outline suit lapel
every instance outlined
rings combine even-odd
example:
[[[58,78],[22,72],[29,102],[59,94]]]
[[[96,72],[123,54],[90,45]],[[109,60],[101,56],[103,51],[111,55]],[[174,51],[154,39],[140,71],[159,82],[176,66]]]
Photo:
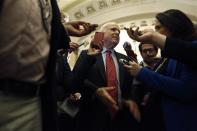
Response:
[[[102,54],[100,54],[97,59],[97,61],[96,65],[99,71],[99,73],[100,73],[103,80],[104,81],[106,82],[106,79],[105,68],[102,56]]]
[[[117,60],[119,68],[119,79],[120,87],[124,86],[123,85],[124,75],[123,70],[124,72],[124,67],[123,66],[119,61],[120,58],[121,60],[121,55],[120,57],[119,53],[115,52],[115,53]]]
[[[106,81],[108,81],[106,79],[105,68],[102,56],[102,54],[98,55],[97,59],[96,68],[98,68],[100,74],[102,79],[103,79],[103,81],[107,83]],[[124,86],[123,85],[124,75],[124,69],[123,65],[119,62],[119,59],[122,58],[119,53],[115,52],[115,53],[117,60],[119,68],[119,79],[120,87]]]

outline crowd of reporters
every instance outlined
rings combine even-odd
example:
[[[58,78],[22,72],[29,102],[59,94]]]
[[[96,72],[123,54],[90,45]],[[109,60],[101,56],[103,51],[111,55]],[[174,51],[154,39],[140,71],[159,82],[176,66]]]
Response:
[[[80,46],[76,43],[70,42],[69,36],[81,37],[89,34],[96,29],[98,25],[80,21],[66,22],[61,20],[61,16],[55,0],[45,4],[38,2],[29,2],[24,3],[20,1],[11,4],[12,0],[1,1],[0,23],[1,27],[0,33],[1,37],[0,62],[1,67],[0,88],[0,104],[2,108],[0,110],[0,130],[8,130],[33,131],[46,130],[61,131],[66,130],[81,131],[86,130],[93,131],[117,131],[124,130],[143,131],[147,130],[158,131],[194,131],[197,129],[196,124],[197,115],[196,111],[197,107],[196,99],[197,93],[197,71],[196,66],[197,60],[195,56],[197,49],[197,34],[194,26],[191,20],[180,10],[172,9],[156,14],[155,32],[151,29],[140,30],[140,29],[125,28],[129,37],[134,40],[140,42],[139,49],[143,61],[138,63],[136,54],[132,50],[131,45],[128,43],[124,46],[127,56],[117,52],[114,49],[119,42],[120,36],[120,28],[117,23],[109,22],[103,25],[99,31],[103,33],[103,39],[94,47],[94,37],[89,48],[81,53],[72,71],[70,68],[67,59],[67,55]],[[109,58],[113,63],[114,69],[109,78],[108,70]],[[161,57],[157,57],[158,48],[161,48]],[[22,14],[26,11],[31,12],[33,9],[35,14]],[[18,8],[22,9],[17,12],[13,11]],[[19,14],[23,17],[18,18]],[[31,9],[27,8],[33,5]],[[121,59],[126,61],[118,61]]]

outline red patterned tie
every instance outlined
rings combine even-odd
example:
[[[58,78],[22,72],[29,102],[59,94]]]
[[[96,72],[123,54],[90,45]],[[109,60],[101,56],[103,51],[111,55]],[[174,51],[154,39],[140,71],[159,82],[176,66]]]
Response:
[[[117,78],[115,64],[111,55],[111,51],[107,50],[106,53],[106,70],[107,86],[110,87],[115,87],[114,90],[113,90],[109,92],[113,99],[117,101],[118,99],[118,95],[117,82]]]

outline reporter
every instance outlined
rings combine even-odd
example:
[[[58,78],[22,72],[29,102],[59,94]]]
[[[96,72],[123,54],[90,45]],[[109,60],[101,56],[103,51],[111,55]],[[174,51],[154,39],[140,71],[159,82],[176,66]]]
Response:
[[[161,107],[163,114],[163,118],[166,130],[167,131],[196,131],[196,127],[197,113],[196,114],[197,106],[196,102],[197,88],[197,83],[196,85],[197,77],[197,70],[181,62],[174,59],[164,59],[163,71],[159,73],[154,72],[145,68],[141,67],[135,62],[131,62],[129,66],[125,65],[128,70],[132,76],[136,76],[138,80],[139,80],[150,86],[152,90],[160,92],[161,99],[160,104],[161,102]],[[194,28],[192,23],[190,19],[182,12],[178,10],[174,9],[169,10],[165,11],[156,15],[157,21],[155,27],[156,31],[162,34],[162,38],[166,39],[163,35],[167,37],[174,37],[182,40],[191,42],[194,38]],[[151,36],[151,40],[157,41],[152,35],[150,32],[145,35],[139,36],[138,33],[138,29],[132,33],[132,30],[128,29],[128,34],[133,38],[137,40],[148,38]]]

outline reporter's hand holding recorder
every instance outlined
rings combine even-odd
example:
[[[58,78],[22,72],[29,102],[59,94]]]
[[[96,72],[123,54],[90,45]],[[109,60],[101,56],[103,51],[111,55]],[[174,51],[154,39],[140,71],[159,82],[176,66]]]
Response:
[[[132,28],[125,28],[127,27],[123,28],[127,31],[127,33],[130,38],[139,42],[148,43],[152,43],[159,47],[159,48],[163,49],[165,45],[166,36],[163,35],[154,31],[152,30],[154,29],[147,29],[140,31],[138,26],[134,31]],[[132,76],[137,76],[140,71],[142,67],[138,64],[136,62],[132,61],[133,62],[129,62],[129,64],[124,64],[124,66]]]
[[[99,54],[102,50],[103,46],[103,40],[104,34],[101,32],[96,32],[95,35],[90,44],[90,48],[88,50],[88,55],[90,55],[90,56]]]

